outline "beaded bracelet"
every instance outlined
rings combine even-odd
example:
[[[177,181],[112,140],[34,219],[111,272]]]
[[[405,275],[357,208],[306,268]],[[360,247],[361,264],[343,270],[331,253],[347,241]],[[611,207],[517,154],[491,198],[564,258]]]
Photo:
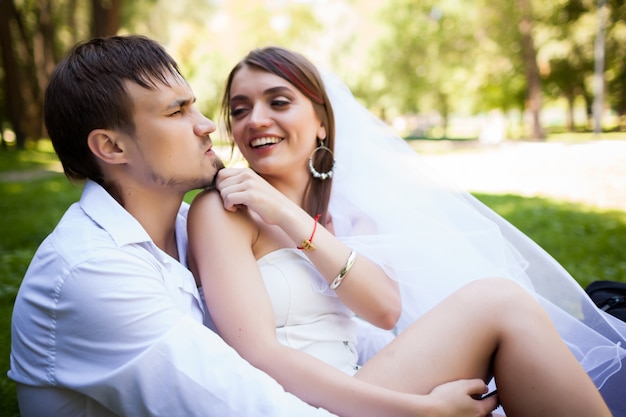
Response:
[[[338,276],[329,284],[330,289],[334,290],[338,288],[341,284],[344,278],[350,270],[354,264],[356,260],[357,254],[355,250],[351,250],[350,254],[343,268],[340,272]]]
[[[314,250],[316,249],[315,245],[313,245],[312,241],[316,231],[318,220],[320,219],[321,215],[322,214],[318,214],[314,219],[314,225],[313,230],[309,239],[307,239],[303,240],[301,246],[297,246],[297,249],[307,251]]]

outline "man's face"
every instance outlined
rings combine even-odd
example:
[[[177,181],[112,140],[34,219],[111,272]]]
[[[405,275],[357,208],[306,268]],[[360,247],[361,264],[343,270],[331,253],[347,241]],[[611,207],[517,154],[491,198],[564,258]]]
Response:
[[[135,135],[127,143],[127,154],[131,162],[127,165],[132,172],[133,178],[150,188],[174,188],[178,191],[183,192],[211,185],[217,171],[222,165],[212,148],[212,144],[209,134],[215,131],[215,124],[200,113],[195,106],[195,98],[189,85],[180,77],[168,76],[169,86],[158,83],[158,89],[148,90],[128,80],[125,84],[133,102],[134,110]]]

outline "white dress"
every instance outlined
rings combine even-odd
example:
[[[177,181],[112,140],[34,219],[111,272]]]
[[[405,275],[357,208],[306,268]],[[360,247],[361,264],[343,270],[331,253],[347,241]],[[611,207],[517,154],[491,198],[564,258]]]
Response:
[[[278,340],[285,345],[305,352],[351,375],[358,369],[358,355],[356,351],[357,325],[353,319],[354,315],[328,287],[327,283],[314,266],[302,252],[294,248],[283,248],[265,255],[257,261],[274,310]]]
[[[470,282],[485,277],[503,277],[515,281],[529,292],[547,311],[561,336],[597,386],[604,392],[623,389],[626,370],[626,323],[598,309],[582,288],[560,264],[527,236],[470,194],[445,181],[442,175],[430,168],[407,143],[357,101],[343,82],[330,73],[324,73],[324,81],[336,120],[334,152],[336,161],[329,208],[335,235],[347,245],[379,265],[399,284],[404,309],[395,331],[399,333],[448,295]],[[614,408],[626,409],[626,395]]]

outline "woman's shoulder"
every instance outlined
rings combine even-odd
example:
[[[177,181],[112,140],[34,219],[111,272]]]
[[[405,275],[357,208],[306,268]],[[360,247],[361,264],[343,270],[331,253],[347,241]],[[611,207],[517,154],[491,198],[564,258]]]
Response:
[[[195,196],[189,208],[188,223],[188,228],[190,233],[198,227],[206,231],[226,232],[230,233],[232,232],[239,233],[247,231],[255,235],[257,234],[257,228],[246,207],[239,207],[233,211],[225,210],[221,194],[214,190],[204,190]]]
[[[211,189],[205,189],[198,193],[193,199],[190,205],[190,211],[209,210],[215,210],[219,209],[223,210],[223,206],[222,199],[218,191]]]
[[[228,217],[228,213],[233,213],[228,211],[224,207],[224,202],[222,201],[222,197],[218,191],[210,189],[212,190],[204,190],[198,193],[194,198],[189,207],[189,218],[191,222],[196,217],[205,218],[210,215],[213,218]],[[237,210],[235,213],[241,214],[241,210]]]

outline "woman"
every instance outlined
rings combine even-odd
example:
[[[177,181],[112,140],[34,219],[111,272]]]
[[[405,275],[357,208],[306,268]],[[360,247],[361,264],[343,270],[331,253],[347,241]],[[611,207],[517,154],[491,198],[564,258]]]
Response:
[[[316,68],[302,56],[280,48],[267,48],[251,52],[229,75],[223,107],[231,114],[226,126],[252,169],[223,168],[216,181],[219,193],[208,191],[197,196],[189,212],[190,265],[201,285],[216,329],[243,357],[278,380],[287,390],[307,401],[342,416],[417,415],[440,416],[484,416],[496,407],[496,397],[477,400],[486,390],[485,382],[495,375],[499,399],[508,415],[610,416],[609,411],[591,381],[562,341],[544,310],[519,285],[502,278],[466,280],[459,289],[423,311],[406,313],[407,283],[397,281],[406,265],[395,262],[386,238],[402,237],[402,230],[387,235],[387,224],[401,208],[392,206],[395,200],[386,200],[387,214],[379,220],[357,201],[345,201],[330,188],[334,177],[339,178],[341,159],[334,172],[334,114]],[[366,361],[357,356],[357,323],[353,315],[383,329],[395,328],[400,318],[423,316],[409,324],[401,323],[399,335]],[[381,191],[374,180],[368,184],[370,199]],[[373,164],[367,168],[375,173],[382,168]]]

